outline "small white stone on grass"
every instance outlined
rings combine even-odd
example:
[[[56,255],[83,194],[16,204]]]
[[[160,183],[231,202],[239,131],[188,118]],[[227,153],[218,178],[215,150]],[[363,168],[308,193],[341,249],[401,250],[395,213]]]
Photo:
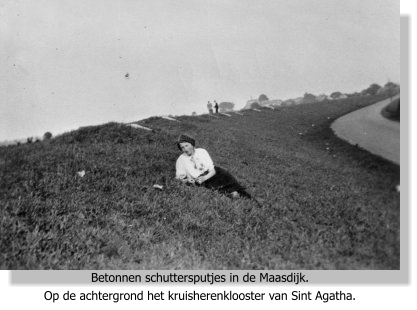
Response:
[[[158,184],[154,184],[153,187],[153,188],[161,190],[163,189],[163,186]]]
[[[78,176],[83,177],[84,177],[86,173],[85,170],[81,170],[83,171],[79,171],[77,172]]]
[[[180,122],[176,119],[168,116],[162,116],[163,119],[172,120],[170,121],[175,121]]]
[[[232,116],[226,113],[218,113],[225,116],[231,117]]]
[[[150,131],[152,131],[152,129],[136,124],[129,124],[127,125],[137,129],[142,129]]]

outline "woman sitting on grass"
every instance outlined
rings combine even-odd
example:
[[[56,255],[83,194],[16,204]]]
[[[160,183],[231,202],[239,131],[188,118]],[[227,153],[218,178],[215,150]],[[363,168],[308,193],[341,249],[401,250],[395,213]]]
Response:
[[[207,151],[201,148],[195,148],[195,139],[183,134],[179,138],[177,142],[178,148],[183,152],[176,161],[176,178],[180,180],[187,185],[194,184],[198,186],[204,186],[209,189],[215,189],[222,193],[229,195],[233,198],[243,197],[251,199],[251,195],[245,191],[244,187],[240,185],[237,181],[229,172],[224,169],[214,165],[212,160]]]

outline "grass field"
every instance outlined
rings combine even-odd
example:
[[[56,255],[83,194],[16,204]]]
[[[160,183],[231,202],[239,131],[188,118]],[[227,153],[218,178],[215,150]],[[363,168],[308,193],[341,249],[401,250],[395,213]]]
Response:
[[[336,138],[330,128],[331,122],[339,116],[382,99],[378,97],[356,98],[285,107],[274,110],[244,111],[244,115],[222,116],[216,119],[209,116],[179,116],[177,122],[155,117],[137,123],[152,128],[151,132],[116,123],[84,128],[58,136],[49,141],[0,148],[1,179],[0,184],[0,246],[0,268],[6,269],[288,269],[400,269],[400,200],[395,188],[400,178],[399,167]],[[174,180],[176,158],[180,155],[174,141],[180,133],[188,133],[196,138],[198,146],[206,148],[216,164],[227,169],[263,203],[261,208],[250,200],[240,199],[234,200],[206,189],[183,186]],[[154,184],[164,185],[163,191],[153,188]],[[77,172],[85,170],[82,178]]]

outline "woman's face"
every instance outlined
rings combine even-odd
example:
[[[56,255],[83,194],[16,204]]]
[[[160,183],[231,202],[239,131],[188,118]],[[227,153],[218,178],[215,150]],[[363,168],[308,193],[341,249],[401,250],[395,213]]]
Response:
[[[185,142],[181,142],[180,145],[181,149],[186,155],[190,156],[194,154],[194,147],[191,143]]]

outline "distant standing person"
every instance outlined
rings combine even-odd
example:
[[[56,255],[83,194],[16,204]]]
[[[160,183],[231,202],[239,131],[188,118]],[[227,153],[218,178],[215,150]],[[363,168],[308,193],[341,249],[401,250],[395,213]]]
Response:
[[[215,104],[214,108],[215,106],[215,113],[218,114],[218,110],[219,106],[217,102],[217,101],[214,100]]]
[[[213,107],[211,102],[209,100],[207,106],[207,107],[210,114],[213,114],[213,110],[212,107]]]

